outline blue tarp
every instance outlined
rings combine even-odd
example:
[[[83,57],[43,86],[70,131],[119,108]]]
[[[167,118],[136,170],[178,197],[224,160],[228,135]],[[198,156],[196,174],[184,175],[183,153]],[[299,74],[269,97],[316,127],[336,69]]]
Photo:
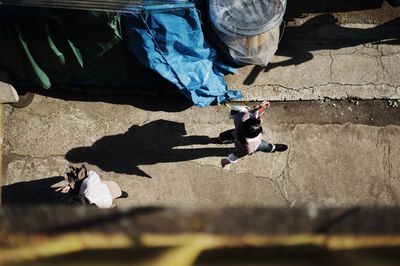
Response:
[[[180,91],[197,106],[203,107],[211,104],[224,102],[229,100],[243,98],[242,92],[228,89],[223,75],[234,69],[217,62],[215,50],[210,47],[204,38],[199,17],[194,4],[190,3],[183,4],[179,2],[179,8],[174,8],[173,4],[169,8],[153,6],[146,8],[139,14],[122,14],[121,19],[123,38],[129,50],[140,63],[156,72],[177,86]]]

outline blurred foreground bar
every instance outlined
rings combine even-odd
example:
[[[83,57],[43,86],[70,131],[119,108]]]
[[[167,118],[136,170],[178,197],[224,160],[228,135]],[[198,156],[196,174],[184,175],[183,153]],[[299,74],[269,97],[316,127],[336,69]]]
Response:
[[[17,208],[8,207],[0,209],[0,265],[172,265],[176,266],[191,265],[367,265],[397,265],[400,260],[400,209],[388,208],[317,209],[313,208],[293,209],[239,208],[199,210],[152,208],[103,210],[92,208],[77,208],[62,206],[56,207],[52,206],[28,207],[21,206]]]

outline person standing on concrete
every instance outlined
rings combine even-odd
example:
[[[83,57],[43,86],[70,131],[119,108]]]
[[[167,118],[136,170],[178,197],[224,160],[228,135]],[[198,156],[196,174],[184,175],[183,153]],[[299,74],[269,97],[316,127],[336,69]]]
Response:
[[[231,116],[234,120],[235,128],[221,133],[218,138],[219,142],[223,144],[235,142],[235,148],[233,152],[221,160],[221,166],[225,169],[229,169],[230,164],[235,163],[240,159],[257,151],[270,153],[275,152],[282,152],[287,150],[288,146],[284,144],[272,144],[262,139],[263,130],[261,124],[265,110],[271,105],[268,101],[263,102],[263,103],[252,108],[246,107],[233,108],[230,113]]]

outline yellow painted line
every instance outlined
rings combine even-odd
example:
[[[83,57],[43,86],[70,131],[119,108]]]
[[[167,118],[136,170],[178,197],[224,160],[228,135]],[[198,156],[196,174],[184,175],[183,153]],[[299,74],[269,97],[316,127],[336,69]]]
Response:
[[[66,234],[52,237],[43,235],[26,237],[20,236],[10,236],[8,245],[13,245],[10,247],[6,247],[0,248],[0,265],[19,262],[36,260],[42,258],[47,258],[59,255],[67,254],[90,249],[105,249],[126,248],[132,246],[132,242],[130,238],[124,235],[120,234],[80,233],[73,234]],[[7,236],[2,236],[2,239],[7,239]]]
[[[197,242],[202,243],[204,247],[211,248],[230,247],[253,246],[259,247],[262,246],[268,247],[277,245],[284,246],[311,245],[322,246],[332,250],[341,250],[365,248],[378,247],[385,247],[400,246],[400,235],[389,236],[373,235],[358,236],[346,235],[314,235],[310,234],[288,235],[251,235],[251,234],[240,236],[227,236],[203,234],[162,235],[148,234],[141,236],[141,241],[144,246],[152,247],[163,246],[178,246],[191,244]]]
[[[0,264],[30,261],[87,250],[100,250],[123,249],[139,247],[143,248],[166,247],[166,251],[155,257],[149,259],[141,264],[145,266],[149,265],[176,266],[188,266],[193,264],[203,251],[223,248],[256,247],[262,247],[266,248],[276,246],[286,247],[307,246],[316,246],[332,250],[348,250],[378,247],[383,248],[400,247],[400,235],[390,236],[377,236],[325,235],[255,235],[229,236],[206,234],[185,234],[171,235],[149,234],[138,235],[134,241],[129,235],[119,234],[89,233],[72,233],[55,236],[38,235],[24,236],[2,236],[2,242],[4,246],[0,249]]]

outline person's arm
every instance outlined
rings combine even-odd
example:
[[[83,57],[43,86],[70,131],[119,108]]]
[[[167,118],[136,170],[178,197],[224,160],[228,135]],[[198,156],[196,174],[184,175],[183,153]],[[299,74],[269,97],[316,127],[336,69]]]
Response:
[[[241,158],[247,155],[248,155],[247,151],[237,143],[235,143],[235,150],[225,158],[221,159],[221,166],[225,169],[229,169],[230,165],[230,164],[235,163]],[[234,124],[237,132],[240,127],[240,126],[244,120],[248,119],[251,115],[251,109],[247,107],[246,108],[239,112],[234,116]],[[234,133],[238,135],[238,132]]]
[[[57,188],[55,191],[57,192],[66,193],[70,193],[74,195],[77,195],[79,192],[81,185],[83,181],[84,180],[77,180],[79,181],[69,183],[69,184],[62,187]]]
[[[236,163],[242,158],[248,155],[249,155],[248,149],[247,145],[242,145],[238,142],[236,142],[234,151],[231,153],[226,157],[221,160],[221,166],[225,169],[229,169],[230,165]]]
[[[264,114],[266,109],[270,107],[270,102],[268,101],[264,101],[260,104],[255,106],[248,111],[252,112],[255,116],[255,118],[260,119],[262,119],[262,117]]]
[[[58,192],[65,193],[69,193],[67,192],[71,191],[71,186],[69,185],[65,185],[67,186],[57,188],[55,191]]]
[[[234,153],[229,154],[226,158],[221,159],[221,164],[222,168],[227,169],[229,169],[230,165],[230,164],[234,164],[234,163],[238,162],[241,157],[236,157]]]
[[[69,167],[66,172],[66,174],[64,177],[66,185],[59,187],[54,191],[59,192],[60,192],[65,194],[73,191],[73,190],[75,186],[75,180],[72,175],[70,171],[67,171],[72,167]]]

